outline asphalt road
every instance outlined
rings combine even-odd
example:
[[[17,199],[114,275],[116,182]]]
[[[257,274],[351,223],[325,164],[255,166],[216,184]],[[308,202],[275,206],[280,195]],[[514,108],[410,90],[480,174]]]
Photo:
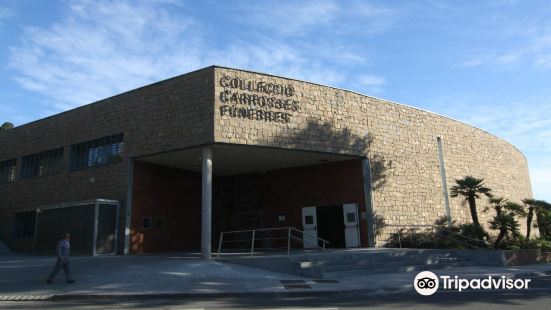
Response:
[[[371,295],[360,293],[343,293],[328,295],[293,297],[281,297],[254,295],[235,298],[199,298],[156,300],[106,300],[72,301],[18,302],[0,302],[0,309],[145,309],[306,309],[442,309],[482,309],[486,310],[523,309],[551,309],[551,277],[540,277],[532,280],[531,289],[523,291],[474,291],[452,292],[438,292],[431,296],[421,296],[416,293],[400,293],[380,295]]]

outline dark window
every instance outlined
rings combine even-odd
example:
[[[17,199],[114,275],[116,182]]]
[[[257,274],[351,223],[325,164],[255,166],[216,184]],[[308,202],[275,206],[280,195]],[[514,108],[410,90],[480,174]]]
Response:
[[[63,148],[59,148],[51,150],[26,156],[23,157],[21,176],[21,178],[26,179],[42,176],[53,175],[61,172],[63,167]]]
[[[15,238],[30,237],[34,236],[36,212],[34,211],[29,211],[31,212],[15,213],[14,232],[13,237]]]
[[[144,229],[148,229],[152,228],[152,221],[153,221],[152,217],[143,217],[142,224],[142,228]]]
[[[94,140],[84,142],[77,144],[71,146],[71,170],[75,170],[98,166],[116,162],[120,162],[123,146],[123,133]]]
[[[0,183],[6,183],[15,181],[16,163],[16,159],[11,159],[13,160],[8,160],[0,162]]]
[[[164,230],[165,226],[165,218],[163,217],[157,217],[159,218],[155,218],[155,228],[161,230],[161,231]]]

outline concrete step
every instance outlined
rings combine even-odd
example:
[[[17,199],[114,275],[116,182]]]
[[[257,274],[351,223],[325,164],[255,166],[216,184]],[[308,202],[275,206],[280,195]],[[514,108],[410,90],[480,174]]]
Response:
[[[0,255],[3,254],[8,254],[12,253],[11,249],[1,240],[0,241]]]
[[[487,265],[495,259],[492,251],[477,251],[437,249],[375,249],[360,251],[329,251],[313,253],[304,253],[287,256],[283,255],[256,257],[239,257],[225,260],[233,263],[311,278],[323,278],[352,276],[357,275],[404,272],[420,270],[429,270],[441,268],[482,265]]]
[[[370,256],[348,257],[333,257],[325,259],[315,259],[303,258],[297,262],[319,262],[326,266],[337,265],[345,265],[362,264],[377,263],[400,262],[427,262],[457,258],[457,256],[446,254],[431,254],[427,255],[419,254],[415,254],[417,255],[412,255],[396,257],[376,257]]]
[[[449,258],[433,260],[425,260],[403,261],[372,262],[349,264],[323,265],[324,272],[340,271],[347,270],[364,270],[375,269],[388,268],[412,265],[426,266],[431,268],[437,266],[448,265],[454,263],[462,263],[466,260],[456,257],[452,257],[454,258]]]
[[[374,269],[368,269],[360,270],[362,269],[325,272],[320,276],[324,279],[331,279],[351,277],[364,275],[375,274],[394,273],[413,272],[417,272],[427,270],[441,269],[457,267],[464,267],[471,266],[471,264],[457,263],[452,264],[438,265],[433,265],[429,266],[425,265],[412,265],[402,266],[386,267]]]
[[[450,252],[434,250],[408,250],[404,251],[396,252],[391,251],[379,253],[362,253],[358,254],[354,253],[350,254],[344,253],[336,254],[303,256],[296,260],[295,263],[302,276],[327,278],[328,277],[342,277],[359,275],[414,271],[421,270],[473,265],[471,262]]]
[[[364,259],[375,260],[400,259],[404,259],[422,256],[438,255],[441,256],[454,256],[450,253],[442,253],[442,251],[434,250],[406,250],[408,251],[395,252],[371,253],[349,254],[342,254],[331,252],[325,254],[321,254],[303,255],[295,258],[295,260],[314,261],[340,261]]]

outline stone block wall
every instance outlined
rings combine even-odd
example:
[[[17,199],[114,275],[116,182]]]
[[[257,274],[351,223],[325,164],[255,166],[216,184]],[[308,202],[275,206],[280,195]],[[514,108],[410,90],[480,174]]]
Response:
[[[353,93],[330,91],[328,87],[287,79],[232,69],[216,68],[214,78],[215,85],[214,136],[215,142],[243,144],[356,155],[364,155],[367,148],[366,140],[368,119],[367,107],[353,97]]]
[[[216,143],[226,143],[344,154],[369,158],[372,172],[373,208],[388,224],[430,224],[445,214],[436,138],[442,138],[448,186],[453,186],[455,179],[470,175],[484,179],[487,186],[493,189],[494,194],[517,202],[532,196],[527,163],[521,152],[507,142],[481,130],[457,121],[425,111],[348,91],[295,80],[227,68],[210,67],[150,85],[15,128],[0,135],[0,161],[17,158],[19,173],[22,156],[64,146],[64,170],[61,174],[0,184],[0,235],[9,242],[11,235],[13,214],[52,204],[98,198],[114,199],[122,202],[124,214],[128,178],[127,158],[166,152]],[[119,133],[124,133],[123,161],[117,164],[69,172],[70,145]],[[452,218],[459,223],[470,223],[469,207],[459,198],[451,198]],[[486,223],[494,214],[479,212],[481,222]],[[478,200],[479,210],[483,210],[486,200]]]
[[[19,243],[24,243],[27,249],[31,244],[24,240],[12,240],[13,217],[16,212],[30,211],[42,206],[60,203],[102,198],[121,201],[123,215],[127,191],[127,157],[137,157],[141,155],[168,151],[212,142],[213,130],[212,110],[213,92],[213,67],[204,69],[150,85],[65,112],[17,127],[0,135],[0,161],[17,158],[17,173],[19,175],[23,156],[59,147],[64,147],[64,168],[61,174],[21,180],[17,174],[15,182],[0,185],[0,234],[8,242],[17,247]],[[123,159],[120,163],[74,171],[70,171],[70,145],[116,134],[124,133]],[[120,221],[124,224],[124,215]]]
[[[468,175],[485,179],[485,184],[492,189],[494,194],[516,202],[532,196],[527,163],[521,152],[509,143],[484,131],[446,117],[418,109],[348,91],[290,79],[225,68],[215,68],[215,89],[214,134],[216,142],[254,145],[351,154],[369,158],[372,170],[374,211],[390,225],[433,224],[436,219],[444,215],[445,211],[437,148],[437,136],[442,139],[448,187],[455,185],[455,180]],[[451,216],[458,224],[471,222],[468,206],[462,198],[450,198]],[[487,203],[486,198],[478,201],[479,221],[486,224],[493,215],[492,211],[483,214],[482,210]],[[278,100],[284,104],[289,100],[297,103],[298,109],[274,106]],[[285,118],[274,115],[275,111],[290,114]]]

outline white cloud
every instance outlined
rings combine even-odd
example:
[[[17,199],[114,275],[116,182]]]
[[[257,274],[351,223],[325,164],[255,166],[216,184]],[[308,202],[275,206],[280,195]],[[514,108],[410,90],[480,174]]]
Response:
[[[365,1],[355,1],[353,5],[346,12],[346,16],[344,16],[344,21],[348,20],[355,21],[351,23],[352,28],[357,28],[364,33],[375,34],[382,33],[387,30],[400,19],[398,11],[380,5],[376,5]]]
[[[521,50],[511,51],[504,53],[500,54],[486,55],[479,55],[467,60],[461,62],[459,66],[464,67],[473,67],[485,65],[487,66],[502,67],[518,64],[521,61],[526,57],[527,51]]]
[[[216,49],[206,54],[205,59],[210,62],[219,65],[251,70],[276,75],[304,80],[312,82],[330,85],[337,85],[345,81],[346,77],[343,73],[331,66],[326,64],[318,57],[310,57],[309,50],[295,48],[277,41],[271,40],[263,40],[252,45],[253,42],[237,41],[221,51]]]
[[[323,42],[282,41],[276,36],[247,36],[248,40],[236,39],[222,45],[215,41],[209,41],[209,27],[181,13],[185,7],[178,7],[179,12],[175,12],[170,1],[147,1],[137,4],[130,1],[66,1],[67,7],[62,19],[57,23],[44,27],[27,27],[24,32],[21,45],[11,48],[11,67],[15,73],[13,78],[25,89],[38,93],[56,102],[48,110],[56,111],[65,110],[195,69],[213,64],[235,67],[290,77],[333,86],[342,86],[351,78],[344,73],[343,68],[367,63],[364,55],[342,45]],[[321,15],[322,22],[331,20],[329,12],[334,10],[332,2],[317,3],[313,1],[303,5],[297,14],[306,16],[297,25],[303,26],[318,22]],[[311,20],[305,15],[313,10],[305,8],[309,5],[314,6],[313,13],[317,17]],[[384,83],[375,84],[371,81],[369,86],[381,88]],[[378,14],[375,9],[369,14]]]
[[[535,165],[531,165],[530,174],[533,192],[533,194],[535,199],[544,200],[551,202],[551,190],[550,192],[551,184],[551,165],[545,166]],[[551,158],[548,159],[551,160]]]
[[[12,17],[16,15],[16,11],[14,9],[7,7],[0,7],[0,21],[4,19],[7,19]]]
[[[235,21],[250,25],[257,29],[270,29],[269,36],[275,34],[290,37],[303,37],[309,34],[316,33],[321,36],[321,40],[329,38],[333,35],[344,36],[358,34],[375,34],[383,32],[396,22],[398,15],[396,11],[384,6],[358,0],[341,1],[325,0],[285,1],[274,0],[270,1],[241,1],[235,9],[240,17]]]
[[[8,105],[4,104],[0,104],[0,124],[1,124],[6,121],[8,121],[16,125],[17,127],[17,124],[25,123],[33,120],[28,114],[22,113],[18,110],[13,108],[13,106]]]
[[[384,77],[376,75],[368,74],[364,74],[357,77],[357,81],[356,82],[360,88],[364,90],[367,94],[380,94],[383,90],[383,88],[386,84],[386,80]]]
[[[472,67],[481,65],[487,62],[486,60],[479,56],[472,58],[459,63],[459,66],[464,67]]]
[[[520,19],[516,16],[512,16],[501,14],[496,14],[493,16],[484,16],[483,28],[477,36],[481,40],[486,43],[477,45],[479,50],[463,61],[458,64],[461,66],[468,67],[481,66],[504,67],[527,64],[533,65],[537,69],[550,69],[549,60],[551,57],[551,23],[546,13],[541,16],[534,16],[528,19]]]
[[[436,99],[430,110],[438,111],[441,113],[488,131],[495,134],[498,132],[500,137],[511,142],[516,146],[527,152],[534,151],[551,151],[551,139],[546,138],[551,132],[551,95],[532,98],[528,98],[518,101],[506,101],[500,98],[495,98],[484,100],[477,99],[473,97],[464,97],[458,96]],[[498,107],[492,101],[500,102]],[[464,111],[469,111],[469,113],[464,113]],[[485,100],[488,104],[483,103]]]
[[[299,36],[303,35],[316,26],[327,25],[336,19],[341,9],[334,1],[326,0],[307,0],[305,1],[276,1],[248,2],[242,2],[238,5],[239,15],[245,17],[239,19],[242,23],[250,24],[260,28],[269,28],[274,30],[281,34],[288,35]]]
[[[529,166],[534,197],[540,199],[551,200],[551,117],[551,95],[525,99],[520,101],[505,101],[495,98],[496,101],[503,101],[499,106],[481,103],[488,100],[482,100],[467,96],[455,96],[447,98],[441,98],[432,103],[429,109],[483,129],[504,139],[520,149],[527,158]]]
[[[11,49],[11,67],[16,71],[15,79],[23,88],[40,93],[56,100],[56,109],[66,109],[87,103],[152,82],[200,67],[200,39],[196,34],[200,32],[193,20],[174,16],[148,2],[137,4],[121,1],[114,2],[106,1],[71,1],[63,20],[46,28],[27,27],[24,32],[22,45]]]
[[[534,66],[538,69],[544,70],[551,69],[551,52],[547,54],[541,54],[536,56],[534,62]]]

